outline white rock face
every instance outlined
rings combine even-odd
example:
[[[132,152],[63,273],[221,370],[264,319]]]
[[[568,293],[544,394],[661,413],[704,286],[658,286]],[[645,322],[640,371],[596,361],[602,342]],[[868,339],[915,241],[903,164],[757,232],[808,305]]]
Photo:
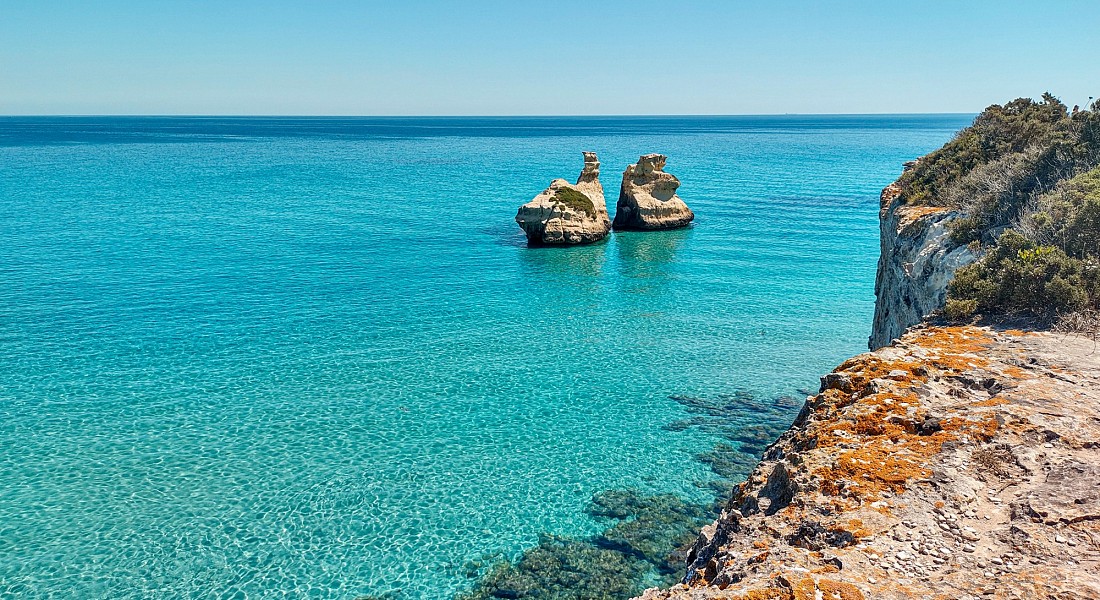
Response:
[[[676,177],[663,171],[667,157],[659,154],[648,154],[640,157],[637,163],[629,165],[624,173],[613,226],[616,230],[646,230],[679,228],[688,225],[694,218],[694,214],[676,193],[680,183]]]
[[[600,164],[594,152],[584,152],[584,166],[576,184],[570,184],[563,179],[554,179],[549,187],[529,202],[520,207],[515,219],[525,233],[530,245],[568,245],[592,243],[604,239],[610,231],[610,220],[599,175]],[[591,204],[591,209],[582,199],[577,203],[575,193],[583,194]]]
[[[920,322],[928,315],[945,305],[947,286],[954,276],[956,270],[977,260],[978,256],[965,246],[955,247],[949,240],[948,222],[959,216],[957,212],[942,207],[904,206],[900,187],[895,182],[883,190],[880,201],[880,242],[881,250],[876,279],[876,306],[869,347],[873,350],[886,346],[903,334],[907,328]]]

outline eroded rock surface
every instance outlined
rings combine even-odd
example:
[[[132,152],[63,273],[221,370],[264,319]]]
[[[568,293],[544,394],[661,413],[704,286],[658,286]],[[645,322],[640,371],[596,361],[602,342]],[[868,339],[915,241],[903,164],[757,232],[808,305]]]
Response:
[[[1024,598],[1057,599],[1100,598],[1100,354],[1094,341],[1060,334],[994,330],[989,328],[918,326],[893,345],[852,358],[823,379],[820,393],[809,398],[794,425],[765,452],[763,460],[735,491],[718,521],[705,528],[689,555],[685,582],[668,590],[646,590],[642,600],[765,599],[829,600],[945,598],[966,600]]]
[[[885,346],[902,335],[908,327],[921,322],[925,317],[944,306],[947,288],[956,270],[978,259],[978,255],[965,245],[951,243],[948,223],[959,216],[957,212],[941,207],[906,205],[900,186],[896,182],[883,190],[880,200],[880,255],[876,279],[876,306],[869,346],[872,350]]]
[[[676,193],[680,183],[676,177],[663,171],[667,157],[659,154],[648,154],[640,157],[637,163],[629,165],[624,172],[613,227],[618,230],[642,230],[671,229],[687,226],[694,218],[694,214]]]
[[[576,184],[571,184],[563,179],[554,179],[549,187],[529,202],[520,207],[515,219],[526,235],[530,245],[567,245],[591,243],[604,239],[610,231],[610,220],[599,175],[600,164],[594,152],[584,152],[584,166]]]

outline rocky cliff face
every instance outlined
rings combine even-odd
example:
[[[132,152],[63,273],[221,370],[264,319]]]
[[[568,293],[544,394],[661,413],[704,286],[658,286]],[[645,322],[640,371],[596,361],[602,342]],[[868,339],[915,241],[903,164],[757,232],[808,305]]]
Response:
[[[992,330],[988,328],[920,326],[893,345],[849,360],[822,379],[821,393],[808,399],[794,426],[766,451],[763,460],[735,491],[718,521],[705,528],[689,555],[686,580],[669,590],[648,590],[640,600],[823,600],[957,598],[966,600],[1012,598],[1100,598],[1100,356],[1091,340],[1055,334]]]
[[[947,223],[958,216],[956,212],[941,207],[907,206],[900,187],[896,182],[884,189],[880,199],[880,242],[881,250],[876,279],[876,306],[869,346],[872,350],[885,346],[902,335],[907,328],[920,322],[928,315],[944,306],[947,286],[957,269],[977,260],[978,256],[966,246],[956,246],[950,242]]]
[[[617,230],[648,230],[677,228],[687,226],[694,218],[694,214],[676,193],[680,183],[676,177],[663,171],[667,157],[659,154],[648,154],[640,157],[637,163],[629,165],[624,172],[613,227]]]
[[[591,243],[604,239],[609,233],[611,224],[607,209],[602,186],[599,180],[599,162],[594,152],[584,152],[584,167],[575,185],[561,179],[554,179],[548,188],[518,210],[516,220],[526,235],[530,245],[569,245]]]
[[[648,589],[638,600],[833,600],[951,598],[967,600],[1013,598],[1100,598],[1100,357],[1094,340],[1060,334],[921,324],[925,317],[944,305],[947,286],[957,269],[979,258],[971,249],[950,243],[948,224],[957,214],[946,208],[908,205],[897,182],[883,190],[880,209],[881,251],[876,284],[876,312],[870,343],[873,352],[854,357],[823,378],[819,394],[809,398],[792,427],[764,452],[763,459],[732,495],[720,517],[704,530],[689,553],[684,582],[668,590]]]

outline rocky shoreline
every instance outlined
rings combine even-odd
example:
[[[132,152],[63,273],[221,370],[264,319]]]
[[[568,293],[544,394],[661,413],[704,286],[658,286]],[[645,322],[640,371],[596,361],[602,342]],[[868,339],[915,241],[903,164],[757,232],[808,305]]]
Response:
[[[1093,339],[1059,334],[972,327],[919,326],[888,347],[854,357],[823,378],[820,393],[808,399],[795,424],[771,446],[747,480],[737,488],[719,519],[705,528],[689,555],[689,570],[684,582],[667,590],[647,589],[641,600],[932,598],[1100,598],[1100,354]]]
[[[956,272],[981,259],[1008,224],[991,224],[973,236],[961,235],[980,222],[959,203],[914,201],[915,178],[929,190],[949,190],[936,176],[958,156],[945,151],[906,165],[906,174],[882,191],[879,211],[881,250],[875,288],[876,306],[868,353],[853,357],[822,378],[819,393],[808,397],[794,424],[769,447],[746,480],[735,487],[718,520],[705,527],[688,554],[686,575],[677,586],[645,591],[638,600],[797,600],[1049,598],[1056,599],[1100,598],[1100,342],[1093,336],[970,325],[949,327],[937,320]],[[1040,106],[1017,101],[1015,108]],[[995,123],[999,107],[986,120]],[[1045,107],[1059,108],[1044,96]]]

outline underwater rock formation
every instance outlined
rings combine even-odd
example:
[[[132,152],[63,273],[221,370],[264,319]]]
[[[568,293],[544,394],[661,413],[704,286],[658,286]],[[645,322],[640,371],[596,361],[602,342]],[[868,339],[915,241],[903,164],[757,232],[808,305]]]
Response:
[[[612,225],[616,230],[646,230],[671,229],[687,226],[694,218],[694,214],[676,193],[680,183],[676,177],[663,171],[667,157],[659,154],[648,154],[640,157],[637,163],[629,165],[624,172],[614,221]]]
[[[549,187],[519,209],[515,219],[526,235],[529,245],[570,245],[591,243],[604,239],[610,231],[610,220],[599,175],[600,164],[594,152],[583,152],[584,166],[575,185],[561,179],[554,179]]]

